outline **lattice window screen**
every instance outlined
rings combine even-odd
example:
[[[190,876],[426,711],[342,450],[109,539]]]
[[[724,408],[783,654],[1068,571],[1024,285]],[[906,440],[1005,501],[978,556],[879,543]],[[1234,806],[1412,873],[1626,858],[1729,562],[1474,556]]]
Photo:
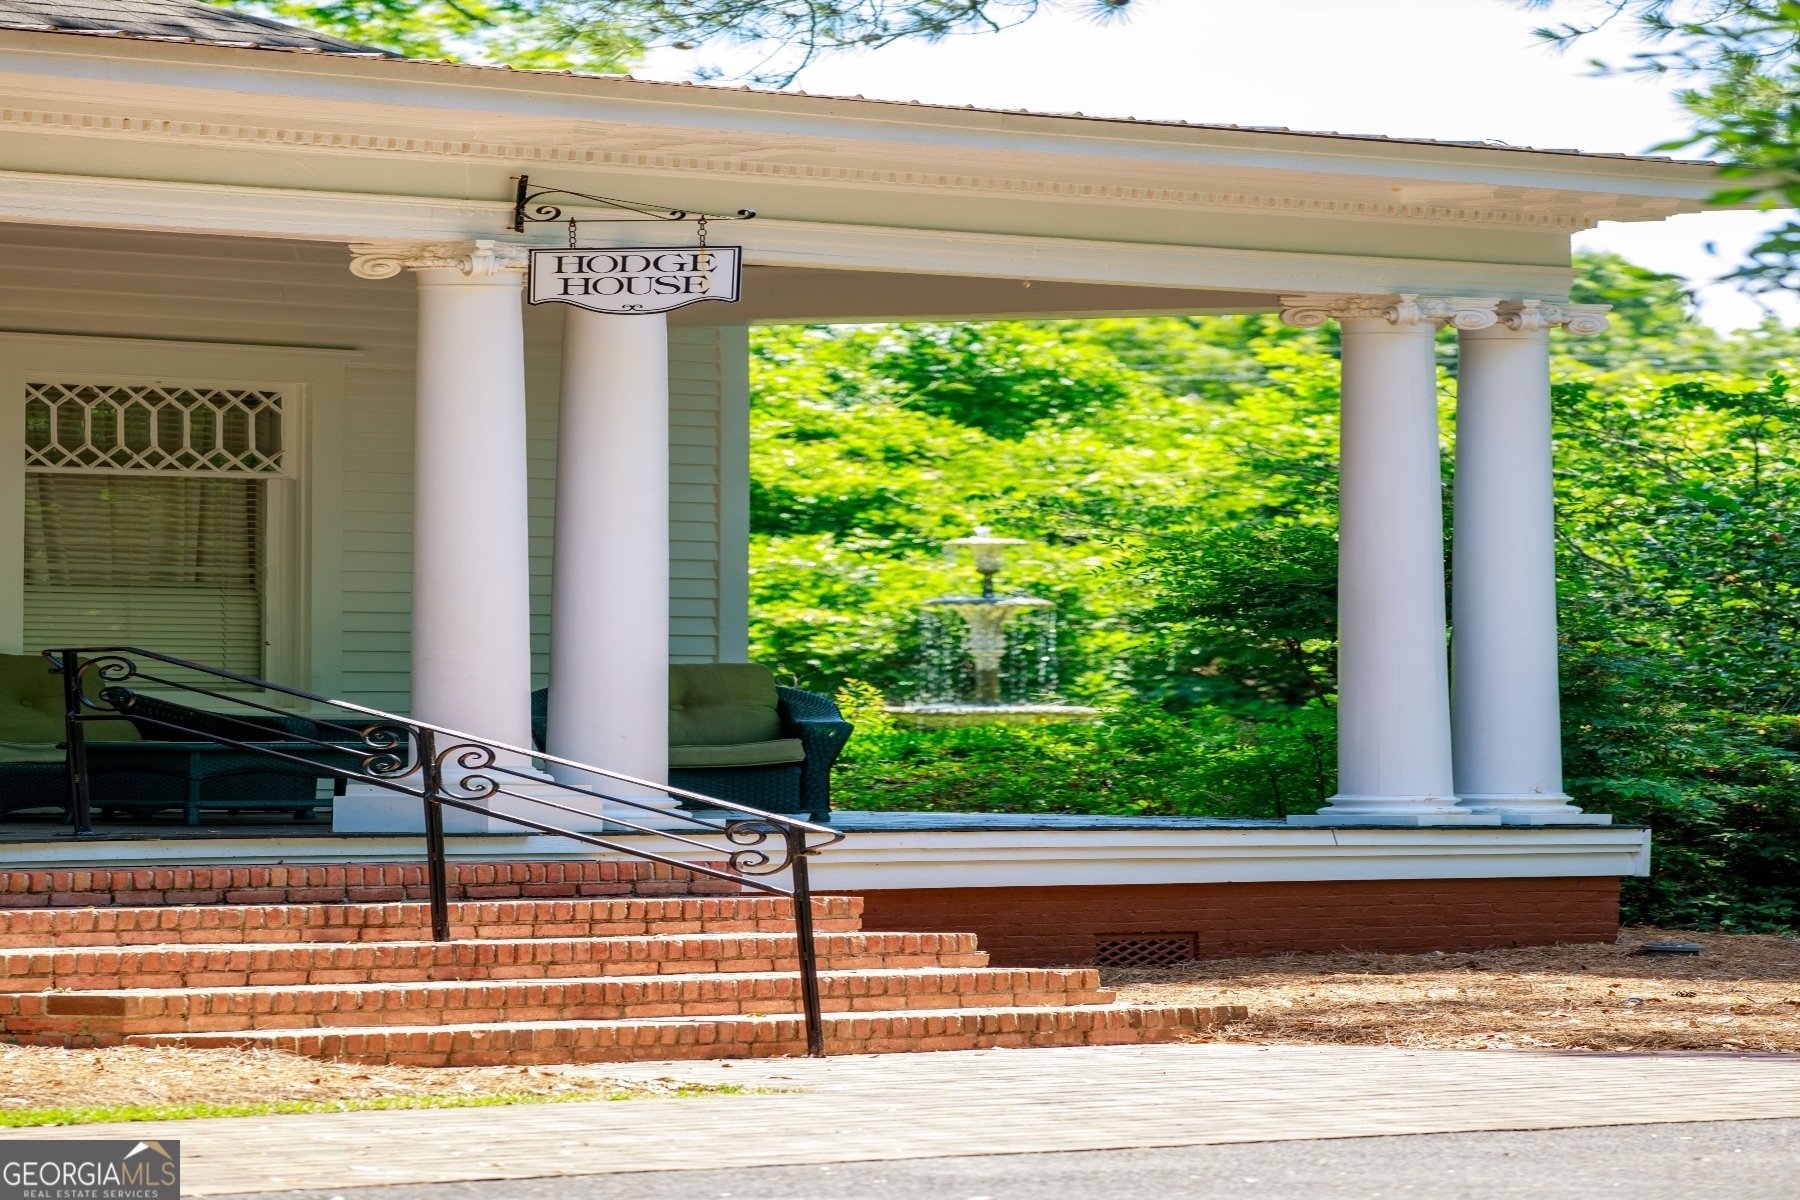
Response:
[[[123,384],[36,382],[27,384],[26,425],[27,467],[36,470],[75,470],[114,469],[205,474],[273,474],[282,471],[282,395],[273,390]]]

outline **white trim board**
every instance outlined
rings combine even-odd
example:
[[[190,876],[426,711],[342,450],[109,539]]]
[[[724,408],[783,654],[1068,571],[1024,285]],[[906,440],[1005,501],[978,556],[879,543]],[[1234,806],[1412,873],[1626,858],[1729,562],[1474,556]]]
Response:
[[[1524,299],[1565,300],[1572,268],[1105,241],[761,219],[731,228],[731,239],[745,245],[747,262],[757,265],[862,269],[1268,293],[1295,292],[1495,294]],[[559,226],[512,238],[503,230],[511,205],[404,197],[0,172],[0,221],[75,226],[351,242],[380,238],[451,239],[482,237],[553,246],[563,235]]]
[[[271,505],[265,602],[265,629],[270,643],[264,669],[271,681],[333,695],[339,688],[342,615],[342,546],[341,426],[346,363],[360,356],[352,351],[140,339],[0,332],[0,512],[22,515],[25,479],[23,410],[27,377],[36,372],[129,382],[156,380],[280,389],[289,397],[291,417],[285,428],[286,457],[282,473],[266,477]],[[0,648],[18,653],[23,637],[23,520],[0,521]]]
[[[818,891],[1020,886],[1115,885],[1648,875],[1651,833],[1643,828],[1481,829],[1267,828],[858,832],[812,859],[811,878]]]
[[[1260,827],[1252,828],[857,832],[811,859],[812,886],[820,892],[923,888],[1421,879],[1528,878],[1647,875],[1650,861],[1650,830],[1631,827],[1342,829]],[[413,836],[245,837],[238,839],[159,839],[11,844],[1,850],[11,867],[419,862],[424,856],[423,840]],[[452,837],[449,856],[457,860],[616,859],[628,856],[589,851],[552,836]],[[665,839],[620,837],[677,858],[706,861],[715,855],[656,844]]]

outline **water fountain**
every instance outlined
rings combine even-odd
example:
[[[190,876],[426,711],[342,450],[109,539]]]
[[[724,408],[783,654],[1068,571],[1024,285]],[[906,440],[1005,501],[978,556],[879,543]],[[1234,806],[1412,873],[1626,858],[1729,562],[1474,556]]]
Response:
[[[887,712],[904,723],[931,729],[987,723],[1026,723],[1093,719],[1100,710],[1055,701],[1054,602],[1037,597],[997,594],[993,578],[1003,569],[1005,547],[1027,544],[1022,539],[993,537],[988,527],[976,527],[974,536],[947,541],[947,548],[970,548],[982,582],[979,596],[941,596],[926,602],[921,617],[925,683],[915,703],[887,707]],[[1009,636],[1009,625],[1018,631],[1024,614],[1036,615],[1034,645]],[[955,637],[955,622],[939,619],[939,612],[960,617],[961,637]],[[972,688],[959,678],[972,665]],[[1026,662],[1006,673],[1009,658]],[[1023,697],[1007,695],[1025,688],[1034,693]],[[969,691],[967,698],[953,693]]]

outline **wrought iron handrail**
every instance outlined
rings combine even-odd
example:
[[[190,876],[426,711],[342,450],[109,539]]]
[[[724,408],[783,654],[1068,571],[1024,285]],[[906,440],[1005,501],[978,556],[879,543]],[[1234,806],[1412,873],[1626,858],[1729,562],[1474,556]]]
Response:
[[[809,1057],[825,1055],[807,859],[846,836],[827,826],[632,776],[138,647],[117,646],[44,650],[43,655],[64,681],[70,813],[76,836],[93,836],[85,723],[123,719],[294,765],[321,776],[368,784],[419,799],[423,805],[433,940],[451,941],[443,809],[450,807],[780,896],[793,901],[800,983]],[[235,712],[205,711],[212,730],[142,710],[131,680],[252,710],[290,721],[287,729],[259,723]],[[349,716],[333,721],[311,712],[303,717],[318,737],[292,730],[293,711],[139,669],[140,658],[243,686],[279,693]],[[563,766],[603,780],[702,804],[726,815],[717,819],[554,779],[530,766],[535,761]],[[498,796],[602,823],[600,834],[581,832],[486,806]],[[723,867],[617,840],[617,830],[665,839],[695,852],[725,855]],[[627,819],[607,806],[621,806],[653,817],[657,825]],[[583,797],[604,802],[600,813],[573,806]],[[784,871],[790,874],[789,888],[766,878]],[[767,845],[772,836],[780,838],[780,854]],[[219,728],[242,730],[235,738]]]

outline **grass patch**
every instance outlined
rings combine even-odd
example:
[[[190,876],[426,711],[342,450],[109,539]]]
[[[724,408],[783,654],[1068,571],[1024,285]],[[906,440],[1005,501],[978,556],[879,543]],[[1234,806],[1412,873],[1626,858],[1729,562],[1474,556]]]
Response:
[[[435,1109],[597,1101],[619,1101],[658,1096],[690,1096],[751,1093],[766,1090],[730,1085],[683,1084],[667,1090],[651,1091],[630,1089],[543,1093],[523,1092],[480,1095],[405,1095],[336,1100],[291,1100],[229,1104],[209,1103],[85,1106],[0,1110],[0,1128],[34,1127],[334,1112]]]

